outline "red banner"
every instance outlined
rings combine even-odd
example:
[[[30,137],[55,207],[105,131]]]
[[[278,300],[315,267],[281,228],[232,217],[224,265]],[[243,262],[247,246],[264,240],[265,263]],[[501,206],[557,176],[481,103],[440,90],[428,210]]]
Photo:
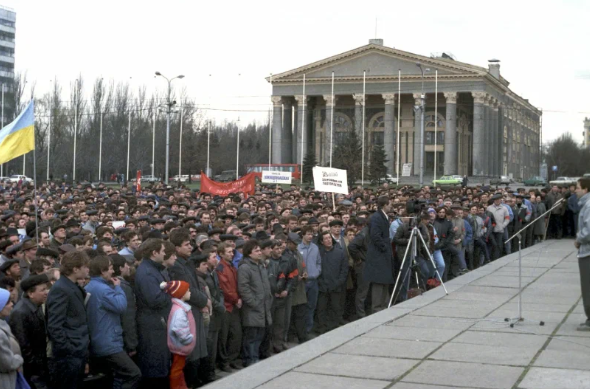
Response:
[[[209,193],[213,195],[226,196],[231,193],[243,192],[252,196],[255,192],[255,177],[254,173],[250,173],[235,181],[224,183],[213,181],[203,172],[201,172],[201,186],[200,193]]]

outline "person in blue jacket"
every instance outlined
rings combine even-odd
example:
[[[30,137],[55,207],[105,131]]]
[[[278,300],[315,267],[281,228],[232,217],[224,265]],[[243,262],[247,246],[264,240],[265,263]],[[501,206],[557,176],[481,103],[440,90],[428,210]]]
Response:
[[[127,309],[127,297],[120,285],[121,280],[113,276],[113,265],[109,256],[99,256],[94,258],[90,264],[90,273],[91,279],[85,289],[89,296],[87,307],[87,314],[90,337],[90,355],[96,358],[99,363],[109,369],[113,377],[113,388],[133,389],[137,387],[141,378],[141,372],[128,354],[124,351],[123,332],[120,319]]]

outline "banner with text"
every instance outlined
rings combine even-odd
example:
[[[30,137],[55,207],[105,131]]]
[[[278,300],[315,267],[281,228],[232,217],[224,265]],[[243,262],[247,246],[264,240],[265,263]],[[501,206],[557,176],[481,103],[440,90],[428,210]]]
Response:
[[[404,163],[403,166],[402,171],[402,175],[403,177],[407,177],[411,176],[412,164],[413,163]]]
[[[217,182],[211,179],[203,172],[201,172],[201,184],[200,193],[209,193],[213,195],[226,196],[231,193],[236,193],[243,192],[252,196],[255,192],[255,177],[254,173],[250,173],[237,180],[225,183]]]
[[[267,171],[263,171],[262,174],[262,180],[261,178],[262,183],[285,184],[291,184],[292,178],[292,172]]]
[[[317,166],[313,168],[313,173],[315,189],[316,190],[324,192],[331,192],[344,194],[348,194],[347,174],[346,170],[324,167],[319,167]]]

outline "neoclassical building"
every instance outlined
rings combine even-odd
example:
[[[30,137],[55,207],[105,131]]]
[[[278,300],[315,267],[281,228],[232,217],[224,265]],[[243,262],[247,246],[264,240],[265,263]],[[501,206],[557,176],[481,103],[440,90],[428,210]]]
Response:
[[[325,167],[329,164],[330,149],[351,131],[362,134],[364,120],[365,150],[369,157],[374,145],[383,145],[386,151],[388,171],[394,175],[397,168],[397,151],[398,143],[400,164],[412,163],[414,176],[419,174],[420,150],[424,146],[424,169],[426,174],[433,174],[436,152],[437,174],[457,174],[473,176],[488,176],[509,175],[526,178],[539,174],[540,154],[540,110],[510,90],[508,81],[501,76],[499,61],[491,60],[488,69],[456,61],[449,55],[427,57],[384,46],[381,39],[373,39],[369,44],[268,78],[272,85],[273,118],[272,123],[272,163],[301,163],[301,158],[311,150],[315,152],[318,162]],[[421,108],[423,96],[425,100],[424,117],[424,140],[421,136]],[[332,71],[334,75],[334,98],[332,98]],[[365,76],[365,92],[363,95],[363,72]],[[401,95],[397,90],[401,81]],[[399,122],[399,143],[397,138]],[[303,89],[305,76],[305,94]]]

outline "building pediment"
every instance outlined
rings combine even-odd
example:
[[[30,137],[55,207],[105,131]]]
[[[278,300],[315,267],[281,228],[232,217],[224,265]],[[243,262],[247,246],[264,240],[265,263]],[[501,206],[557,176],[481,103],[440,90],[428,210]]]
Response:
[[[362,77],[364,70],[368,78],[397,76],[399,69],[403,77],[422,75],[416,63],[421,63],[424,68],[430,68],[431,74],[437,69],[439,76],[483,76],[487,75],[487,69],[447,59],[427,57],[375,44],[369,44],[353,50],[343,53],[282,73],[272,76],[272,82],[286,82],[302,80],[304,73],[307,79],[324,79],[330,77],[333,71],[336,78],[351,78]]]

